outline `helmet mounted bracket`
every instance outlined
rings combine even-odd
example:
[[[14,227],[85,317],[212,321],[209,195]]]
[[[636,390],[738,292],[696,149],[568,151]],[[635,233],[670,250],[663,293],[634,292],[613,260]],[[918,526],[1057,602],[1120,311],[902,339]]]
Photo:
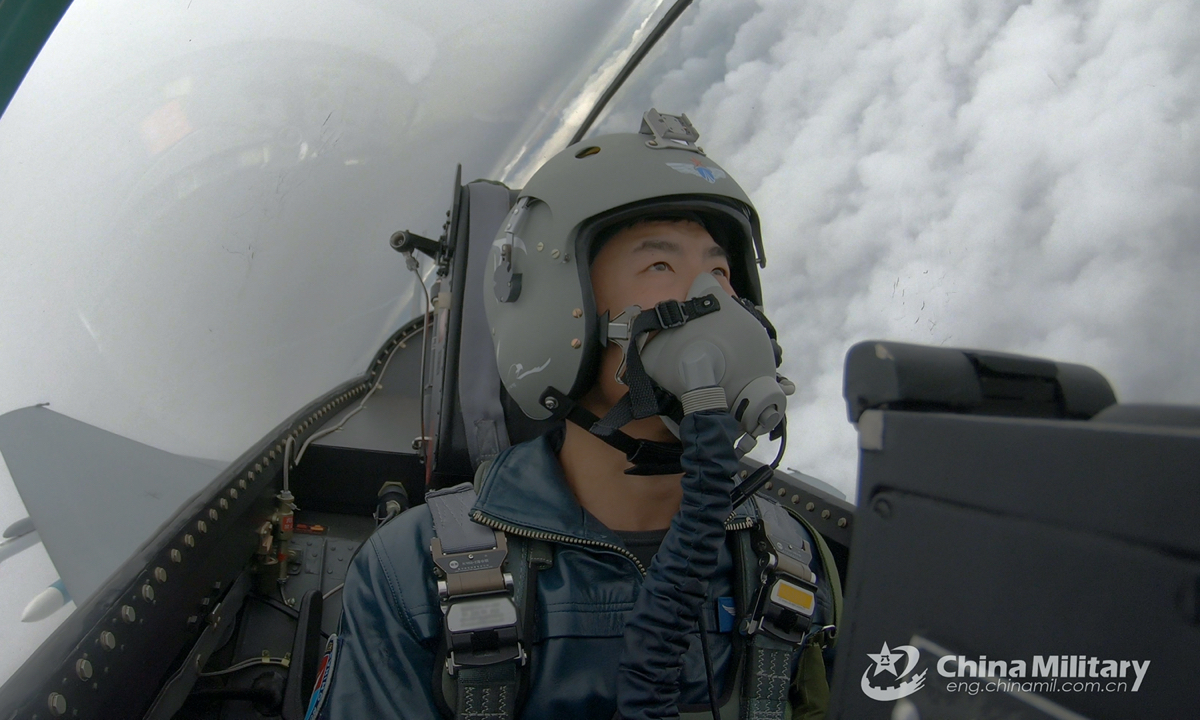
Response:
[[[514,302],[519,298],[521,291],[522,274],[514,271],[514,256],[517,246],[524,250],[524,244],[516,233],[522,218],[530,204],[530,197],[521,197],[510,213],[504,226],[504,241],[501,245],[498,263],[494,271],[494,290],[497,300],[502,303]]]
[[[652,149],[674,149],[687,150],[704,156],[704,150],[697,145],[699,133],[687,118],[686,114],[674,115],[663,114],[652,108],[643,115],[643,120],[639,133],[647,135],[653,135],[652,139],[646,141],[646,146]]]

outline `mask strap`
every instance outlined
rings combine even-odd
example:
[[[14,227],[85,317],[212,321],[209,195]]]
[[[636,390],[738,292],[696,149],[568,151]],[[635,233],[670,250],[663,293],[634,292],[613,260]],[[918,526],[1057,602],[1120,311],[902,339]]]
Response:
[[[712,293],[682,302],[672,299],[655,304],[652,312],[641,312],[634,318],[630,327],[627,347],[624,379],[630,390],[628,396],[632,405],[632,420],[665,413],[661,403],[664,393],[655,385],[644,369],[639,352],[639,338],[643,333],[680,327],[690,321],[719,310],[720,304]]]

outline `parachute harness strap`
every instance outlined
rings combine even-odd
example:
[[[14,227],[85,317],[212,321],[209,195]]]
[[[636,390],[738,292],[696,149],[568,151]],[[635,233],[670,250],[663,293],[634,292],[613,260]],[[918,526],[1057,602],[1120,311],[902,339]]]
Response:
[[[437,586],[443,618],[443,634],[447,655],[444,672],[456,681],[455,717],[472,720],[511,720],[515,718],[522,669],[528,662],[518,609],[514,601],[514,579],[505,571],[508,548],[505,535],[471,521],[469,512],[477,497],[472,484],[464,483],[451,488],[428,493],[425,499],[433,518],[434,533],[430,549],[439,578]]]

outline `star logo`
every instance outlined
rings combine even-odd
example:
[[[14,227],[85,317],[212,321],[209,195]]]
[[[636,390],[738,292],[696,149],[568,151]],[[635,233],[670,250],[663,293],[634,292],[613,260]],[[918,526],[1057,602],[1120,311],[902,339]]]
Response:
[[[866,669],[862,676],[860,686],[865,695],[874,700],[881,701],[891,701],[911,695],[922,688],[928,669],[913,675],[920,653],[913,645],[902,645],[892,649],[884,642],[880,653],[867,653],[873,664]],[[885,671],[893,675],[895,679],[902,682],[889,686],[875,686],[871,680]],[[904,660],[902,670],[899,663]]]
[[[680,173],[694,175],[702,178],[711,184],[716,182],[718,179],[726,177],[726,173],[722,170],[718,168],[706,166],[698,159],[692,159],[690,163],[666,163],[667,166]]]
[[[885,641],[880,654],[872,654],[868,653],[868,657],[876,663],[874,675],[878,675],[885,670],[898,678],[898,673],[896,667],[896,663],[902,658],[906,657],[904,653],[894,652],[890,651]]]

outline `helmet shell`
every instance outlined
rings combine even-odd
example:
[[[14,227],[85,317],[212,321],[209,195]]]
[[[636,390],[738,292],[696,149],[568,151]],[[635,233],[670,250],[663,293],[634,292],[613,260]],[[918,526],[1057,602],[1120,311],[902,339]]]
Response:
[[[631,133],[595,137],[570,146],[546,162],[531,178],[494,240],[484,275],[483,297],[502,384],[526,414],[535,419],[547,419],[556,414],[540,404],[541,395],[551,386],[577,400],[592,387],[602,348],[588,264],[592,241],[615,225],[654,215],[685,212],[702,216],[709,231],[730,255],[732,285],[739,295],[762,304],[756,267],[764,264],[758,216],[746,193],[720,166],[693,149],[655,146],[652,134]],[[506,264],[511,259],[511,271],[521,275],[517,298],[504,302],[506,282],[497,293],[497,269]]]

